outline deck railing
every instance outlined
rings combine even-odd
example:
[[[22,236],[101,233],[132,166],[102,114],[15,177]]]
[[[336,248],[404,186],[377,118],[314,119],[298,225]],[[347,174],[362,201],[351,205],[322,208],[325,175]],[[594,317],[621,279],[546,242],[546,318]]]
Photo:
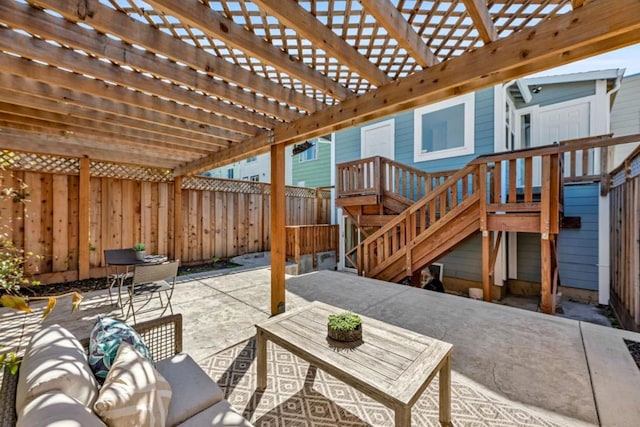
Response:
[[[337,165],[336,183],[337,197],[343,197],[367,195],[375,195],[380,196],[391,193],[413,201],[423,198],[427,193],[441,184],[456,171],[443,171],[435,173],[426,172],[380,156],[376,156]]]
[[[317,266],[317,254],[321,252],[335,251],[337,260],[339,252],[338,250],[339,244],[339,225],[302,225],[298,226],[286,226],[286,256],[290,259],[294,259],[297,264],[303,255],[312,255],[314,268]]]

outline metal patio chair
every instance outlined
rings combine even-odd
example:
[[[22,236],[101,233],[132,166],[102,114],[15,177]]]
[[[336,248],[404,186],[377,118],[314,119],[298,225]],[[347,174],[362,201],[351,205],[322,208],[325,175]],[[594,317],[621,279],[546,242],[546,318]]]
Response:
[[[136,314],[162,309],[161,317],[169,309],[173,315],[171,300],[175,285],[179,262],[180,261],[176,260],[159,264],[147,265],[136,265],[134,271],[132,283],[128,287],[129,302],[125,319],[129,318],[130,313],[132,314],[134,323],[136,323]],[[149,305],[156,295],[160,302],[160,308],[155,308]],[[136,309],[136,303],[142,301]]]
[[[135,250],[129,248],[125,249],[104,249],[105,269],[108,285],[109,299],[111,304],[113,305],[112,288],[117,285],[118,287],[118,298],[117,303],[123,312],[122,303],[122,299],[121,292],[125,279],[133,277],[132,265],[136,264]]]

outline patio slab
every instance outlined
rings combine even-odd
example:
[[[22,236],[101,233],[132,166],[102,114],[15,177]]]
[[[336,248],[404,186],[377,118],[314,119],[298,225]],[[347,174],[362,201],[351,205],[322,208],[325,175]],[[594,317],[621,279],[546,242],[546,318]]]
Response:
[[[636,412],[627,411],[628,417],[619,417],[621,410],[638,402],[639,382],[633,382],[640,373],[630,361],[630,356],[620,335],[640,342],[640,335],[494,304],[397,285],[338,272],[324,271],[287,278],[287,309],[291,310],[315,299],[358,312],[454,344],[453,367],[456,377],[478,390],[500,396],[513,404],[538,412],[559,425],[637,425]],[[200,362],[210,359],[211,355],[252,337],[255,332],[254,324],[270,318],[270,272],[267,267],[213,277],[181,277],[174,296],[174,311],[182,313],[184,318],[184,349]],[[102,313],[120,318],[120,309],[110,304],[106,291],[87,293],[80,310],[70,315],[70,301],[62,300],[44,324],[61,323],[81,338],[88,335],[96,317]],[[0,308],[0,338],[6,348],[24,349],[32,333],[41,327],[40,318],[45,303],[34,304],[34,314],[26,315]],[[159,311],[139,316],[138,320],[156,317]],[[614,389],[625,390],[628,400],[624,400]],[[615,363],[617,372],[608,370]]]

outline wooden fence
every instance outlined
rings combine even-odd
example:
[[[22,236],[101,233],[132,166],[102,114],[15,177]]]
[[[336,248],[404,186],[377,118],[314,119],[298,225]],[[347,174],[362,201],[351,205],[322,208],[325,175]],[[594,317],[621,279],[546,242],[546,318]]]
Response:
[[[313,266],[317,267],[317,254],[321,252],[335,251],[337,261],[339,254],[339,225],[323,225],[310,225],[286,226],[286,255],[288,259],[293,259],[298,264],[302,255],[312,255],[313,262]]]
[[[26,272],[45,283],[73,280],[82,277],[103,275],[103,249],[132,247],[137,242],[146,243],[148,253],[166,254],[171,258],[180,258],[183,263],[196,263],[216,257],[223,258],[270,249],[270,184],[198,177],[186,177],[174,180],[169,170],[154,169],[119,164],[32,154],[0,151],[0,162],[6,170],[0,169],[0,183],[5,187],[24,188],[16,199],[24,198],[24,203],[6,198],[0,201],[0,221],[12,230],[14,243],[26,251],[40,256],[27,258]],[[298,187],[286,187],[287,225],[321,224],[330,222],[330,191]],[[181,191],[175,192],[175,182],[180,182]],[[83,178],[82,163],[87,171]]]
[[[610,174],[610,213],[611,235],[610,245],[611,263],[610,281],[611,285],[610,300],[617,316],[625,328],[640,332],[640,164],[640,146],[625,161],[622,165]]]

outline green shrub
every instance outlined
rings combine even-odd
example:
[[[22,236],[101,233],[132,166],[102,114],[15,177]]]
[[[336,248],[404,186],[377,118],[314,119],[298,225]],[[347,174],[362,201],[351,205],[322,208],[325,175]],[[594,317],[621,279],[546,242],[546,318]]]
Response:
[[[329,315],[328,320],[328,325],[331,329],[345,332],[352,331],[362,324],[360,316],[350,311],[334,315]]]

